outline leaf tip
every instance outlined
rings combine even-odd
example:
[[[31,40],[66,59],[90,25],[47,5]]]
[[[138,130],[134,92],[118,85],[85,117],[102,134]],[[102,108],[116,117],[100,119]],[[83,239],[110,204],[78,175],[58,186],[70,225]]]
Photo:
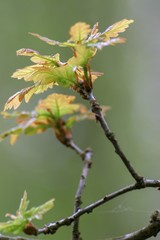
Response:
[[[16,51],[17,56],[21,55],[24,56],[33,56],[34,54],[38,54],[40,53],[32,49],[27,48],[23,48]]]

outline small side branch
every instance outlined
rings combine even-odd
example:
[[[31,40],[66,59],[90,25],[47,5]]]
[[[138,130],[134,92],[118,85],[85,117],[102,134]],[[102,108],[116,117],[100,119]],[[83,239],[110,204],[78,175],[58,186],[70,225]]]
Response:
[[[160,180],[156,180],[144,179],[144,183],[143,186],[136,183],[125,187],[112,193],[105,196],[101,199],[91,204],[84,208],[79,210],[72,215],[66,218],[60,220],[56,222],[45,225],[44,227],[37,230],[37,234],[55,234],[55,233],[60,227],[65,226],[71,225],[75,220],[76,219],[87,213],[87,214],[91,212],[98,207],[115,198],[129,192],[143,188],[149,188],[147,187],[158,188],[159,190],[160,186]]]
[[[33,239],[21,237],[22,236],[10,237],[12,236],[7,236],[0,234],[0,240],[33,240]]]
[[[102,110],[100,106],[97,102],[95,98],[91,92],[89,95],[88,93],[88,98],[90,102],[92,111],[94,113],[97,120],[100,124],[106,136],[110,142],[111,142],[115,149],[115,151],[117,154],[121,159],[130,173],[131,175],[136,181],[137,182],[143,185],[143,177],[138,174],[133,167],[130,162],[125,155],[120,146],[112,131],[110,129],[102,113]]]
[[[80,210],[82,202],[82,194],[86,184],[86,180],[88,175],[89,170],[91,167],[92,163],[91,156],[92,158],[92,153],[91,149],[87,148],[84,152],[72,141],[70,141],[68,146],[74,150],[74,151],[80,155],[84,164],[83,165],[81,176],[79,182],[76,193],[75,197],[74,212],[75,213]],[[73,225],[72,238],[74,240],[78,240],[80,239],[79,224],[79,218],[77,218],[73,221]]]
[[[154,237],[158,236],[157,235],[160,231],[160,210],[157,210],[152,214],[150,222],[148,226],[144,227],[141,229],[132,233],[126,234],[123,236],[116,238],[112,239],[115,240],[144,240],[149,238],[153,236]]]
[[[82,194],[86,184],[86,180],[88,175],[89,170],[91,167],[92,162],[91,159],[92,155],[92,151],[90,149],[86,149],[86,151],[84,153],[84,163],[81,176],[80,179],[77,190],[75,197],[75,201],[74,212],[75,213],[80,210],[80,209],[82,202]],[[73,240],[78,240],[80,239],[79,224],[79,218],[76,218],[73,224]]]

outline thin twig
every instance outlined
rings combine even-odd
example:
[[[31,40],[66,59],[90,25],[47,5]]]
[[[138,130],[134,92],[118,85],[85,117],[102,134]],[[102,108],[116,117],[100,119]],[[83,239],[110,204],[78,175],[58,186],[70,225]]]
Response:
[[[82,172],[77,189],[75,197],[74,212],[75,214],[80,209],[82,202],[82,194],[86,184],[86,180],[88,175],[89,170],[91,167],[92,162],[91,158],[92,156],[92,152],[89,148],[84,151],[86,152],[84,152],[72,141],[71,140],[68,146],[77,152],[81,157],[84,163],[82,170]],[[80,240],[79,222],[79,218],[76,218],[73,223],[72,239],[75,240]]]
[[[152,214],[151,219],[149,225],[140,229],[139,230],[132,233],[126,234],[123,236],[116,238],[112,239],[115,240],[144,240],[149,238],[153,236],[154,237],[158,236],[157,235],[160,231],[160,211],[158,210],[157,210]]]
[[[7,236],[0,234],[0,240],[33,240],[33,239],[21,237],[22,236],[10,237],[12,236]]]
[[[92,162],[91,161],[92,152],[88,149],[85,151],[84,162],[84,163],[81,176],[80,179],[77,190],[75,197],[75,202],[74,211],[75,213],[79,210],[82,203],[82,195],[86,182],[86,181],[88,174],[89,170],[91,167]],[[80,233],[78,229],[79,229],[79,218],[78,218],[74,221],[73,226],[73,240],[79,240],[80,238]]]
[[[44,234],[54,234],[60,227],[65,226],[71,225],[75,220],[76,219],[85,214],[91,212],[96,208],[117,197],[122,195],[128,192],[132,192],[131,191],[149,187],[156,188],[160,189],[160,180],[156,180],[144,179],[143,184],[144,185],[137,184],[139,183],[132,184],[116,191],[103,197],[103,198],[91,204],[84,208],[77,211],[77,212],[70,216],[53,223],[50,223],[46,225],[42,228],[38,229],[37,232],[38,235],[43,233]]]
[[[84,151],[82,150],[76,145],[72,139],[69,141],[67,148],[68,147],[69,147],[75,151],[76,153],[82,157],[83,157],[84,153]]]
[[[98,122],[99,121],[100,124],[106,136],[112,144],[114,147],[117,154],[121,159],[125,165],[132,176],[138,183],[143,184],[143,177],[138,174],[133,167],[130,162],[125,155],[120,146],[112,131],[110,129],[102,113],[101,107],[100,106],[97,102],[95,98],[92,93],[88,93],[88,98],[90,102],[92,111],[95,115]]]

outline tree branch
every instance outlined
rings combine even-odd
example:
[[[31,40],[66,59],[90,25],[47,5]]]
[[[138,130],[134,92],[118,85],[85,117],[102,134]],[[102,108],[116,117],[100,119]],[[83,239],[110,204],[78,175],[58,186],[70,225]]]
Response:
[[[90,149],[86,149],[85,153],[84,154],[84,163],[83,167],[82,172],[79,183],[75,197],[75,203],[74,210],[75,214],[79,210],[82,203],[82,195],[85,185],[85,184],[89,170],[91,167],[91,163],[92,165],[91,159],[92,153]],[[79,229],[79,218],[76,218],[73,224],[73,240],[79,240],[80,238],[80,233],[78,229]]]
[[[21,237],[21,236],[12,237],[10,236],[5,236],[1,234],[0,235],[0,240],[33,240],[33,239]]]
[[[106,136],[110,142],[111,142],[115,149],[115,151],[117,154],[121,159],[132,176],[135,180],[141,184],[143,184],[143,177],[138,174],[134,169],[130,162],[125,155],[120,146],[112,131],[110,129],[102,113],[102,110],[100,106],[97,102],[95,98],[92,93],[88,93],[88,99],[90,103],[92,112],[94,113],[97,121],[99,121],[100,124]]]
[[[141,229],[132,233],[126,234],[123,236],[116,238],[112,239],[115,240],[144,240],[149,238],[153,236],[154,237],[158,236],[157,235],[160,231],[160,211],[158,210],[157,210],[152,214],[151,218],[150,223],[148,226],[144,227]]]
[[[79,182],[76,193],[75,197],[74,212],[75,214],[80,209],[82,202],[82,194],[86,184],[86,180],[88,175],[89,169],[91,168],[92,162],[91,158],[92,156],[92,152],[89,148],[84,151],[84,152],[71,140],[69,143],[69,147],[76,151],[81,157],[84,163],[81,176]],[[74,240],[78,240],[80,239],[79,224],[79,218],[75,218],[74,222],[73,223],[72,239]]]
[[[44,234],[54,234],[60,227],[65,226],[71,225],[75,220],[76,219],[85,214],[91,212],[96,208],[111,200],[128,192],[130,192],[134,190],[151,187],[160,189],[160,180],[156,180],[144,179],[143,184],[144,185],[141,185],[138,183],[133,184],[125,187],[112,193],[105,196],[101,199],[91,204],[84,208],[79,210],[72,215],[66,218],[60,220],[53,223],[50,223],[46,225],[42,228],[38,229],[37,232],[38,235],[43,233]]]

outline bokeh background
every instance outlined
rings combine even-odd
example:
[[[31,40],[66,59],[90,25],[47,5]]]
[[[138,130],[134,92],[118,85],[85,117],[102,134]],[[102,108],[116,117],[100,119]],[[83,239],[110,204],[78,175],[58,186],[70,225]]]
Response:
[[[30,64],[29,59],[24,57],[16,57],[16,50],[24,47],[37,50],[44,54],[53,54],[60,52],[64,61],[70,56],[71,51],[50,46],[29,35],[28,32],[35,32],[53,39],[63,41],[68,38],[68,31],[71,25],[78,21],[85,21],[92,25],[98,21],[102,32],[110,24],[125,18],[136,20],[125,33],[121,35],[127,38],[127,44],[112,47],[108,47],[98,53],[96,59],[92,61],[92,69],[104,72],[103,76],[96,81],[94,92],[100,104],[112,106],[107,116],[110,127],[116,135],[122,147],[130,160],[139,173],[149,178],[160,178],[160,110],[159,106],[160,98],[160,27],[160,0],[154,0],[91,0],[85,1],[69,0],[65,1],[59,0],[37,0],[31,1],[21,0],[0,0],[0,7],[0,96],[0,108],[2,109],[8,97],[27,85],[23,80],[15,80],[10,77],[14,70]],[[0,143],[0,221],[5,221],[4,216],[6,212],[14,213],[18,207],[23,191],[27,191],[31,206],[39,205],[52,198],[56,198],[54,210],[47,214],[43,221],[36,224],[41,227],[45,223],[52,222],[67,216],[73,212],[74,197],[79,179],[82,165],[80,159],[75,153],[61,145],[55,138],[51,131],[44,134],[31,137],[22,136],[15,146],[10,146],[8,140]],[[151,213],[160,207],[160,193],[154,189],[146,189],[129,193],[114,200],[97,209],[92,214],[81,217],[81,230],[83,238],[87,240],[101,240],[131,232],[147,224]],[[84,122],[74,126],[74,138],[78,145],[83,149],[89,146],[93,148],[94,153],[93,160],[94,164],[87,180],[87,185],[83,197],[83,207],[111,192],[133,182],[133,181],[120,160],[115,154],[112,146],[106,139],[98,124],[91,122]],[[62,240],[71,239],[71,228],[63,227],[53,236],[40,236],[40,239],[51,239]],[[32,110],[39,99],[45,97],[47,93],[32,97],[29,104],[22,103],[20,110]],[[0,133],[15,124],[11,121],[0,118]],[[56,88],[46,93],[57,92],[65,92],[73,95],[73,92]],[[86,102],[78,98],[82,103],[86,104]]]

